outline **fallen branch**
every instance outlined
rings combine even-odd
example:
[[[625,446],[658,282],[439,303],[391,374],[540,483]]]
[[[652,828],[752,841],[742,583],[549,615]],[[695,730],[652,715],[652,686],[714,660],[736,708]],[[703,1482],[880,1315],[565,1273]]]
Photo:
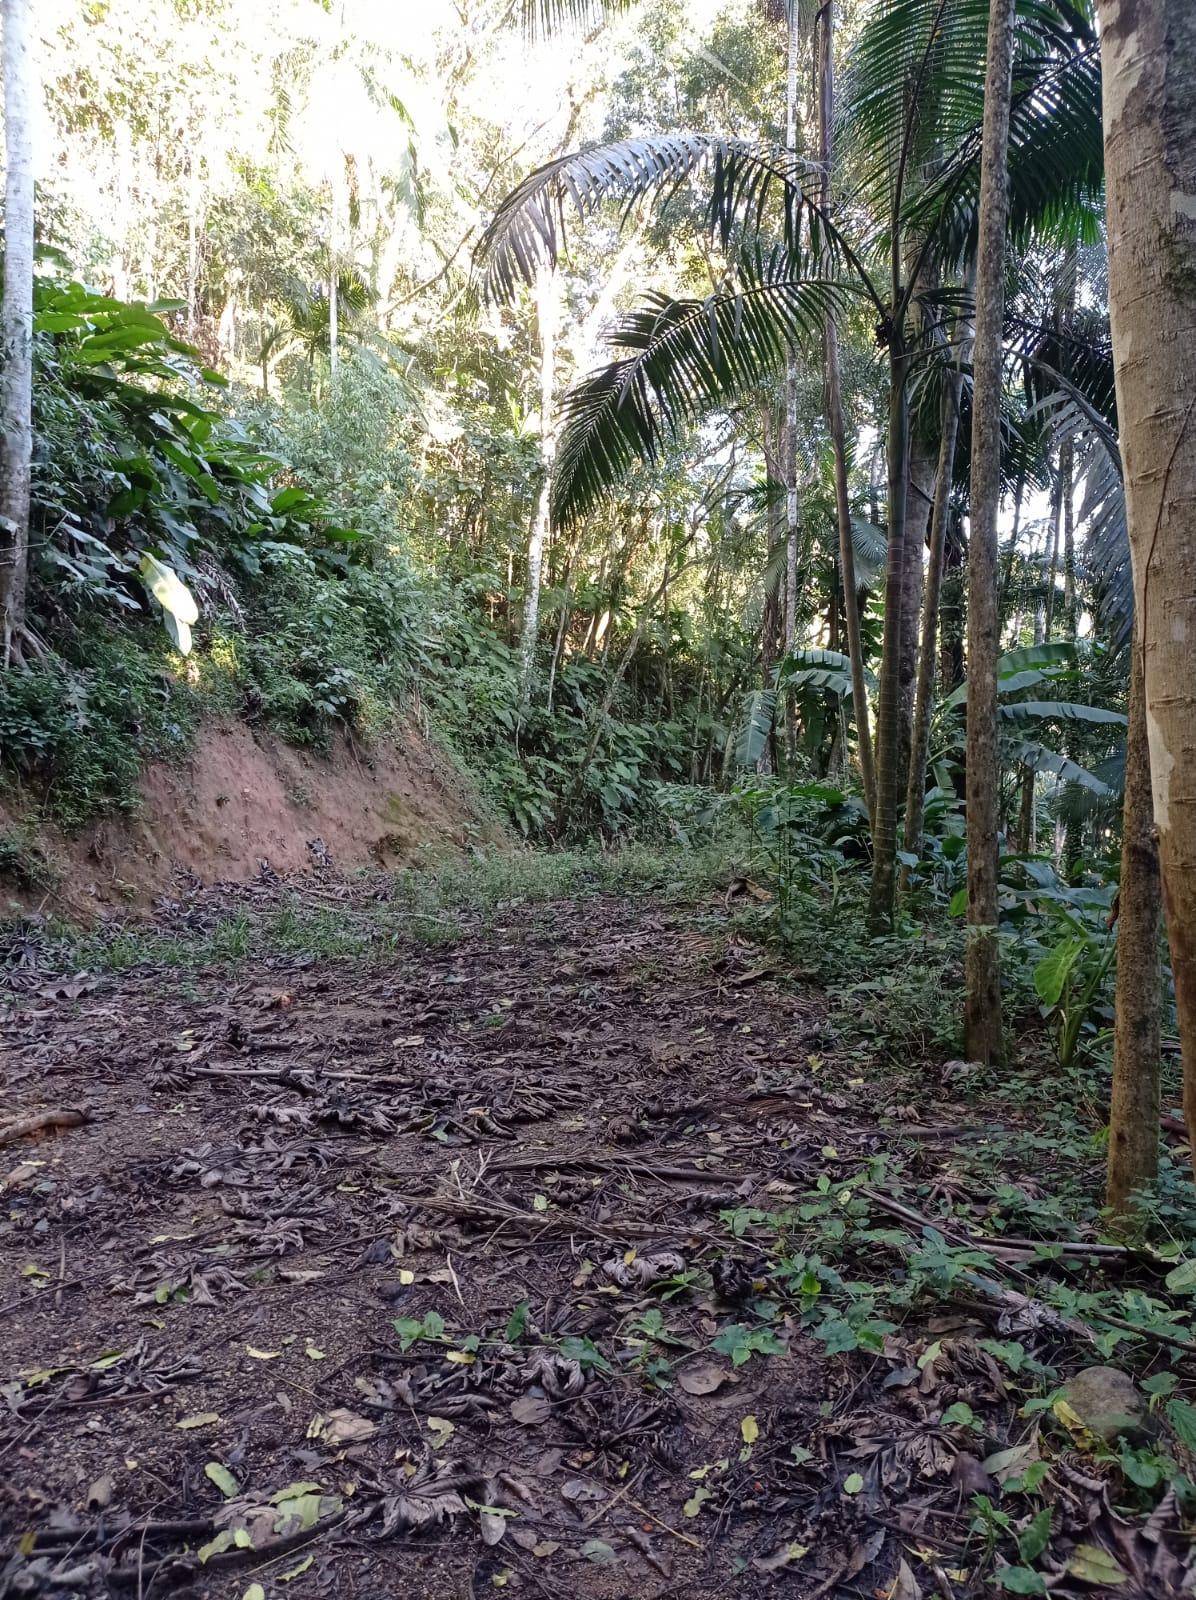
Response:
[[[23,1138],[55,1129],[77,1127],[91,1120],[89,1113],[79,1108],[58,1108],[33,1114],[0,1127],[0,1146],[16,1142]]]

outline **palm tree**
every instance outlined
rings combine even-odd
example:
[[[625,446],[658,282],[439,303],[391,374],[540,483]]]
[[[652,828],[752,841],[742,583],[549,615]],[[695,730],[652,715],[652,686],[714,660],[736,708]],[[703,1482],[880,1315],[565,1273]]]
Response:
[[[850,205],[832,211],[795,158],[736,140],[694,133],[630,140],[560,158],[529,176],[504,202],[483,240],[487,291],[503,298],[562,253],[568,214],[586,216],[612,197],[628,206],[696,179],[706,185],[706,222],[728,254],[728,288],[701,301],[655,296],[621,322],[612,338],[621,358],[582,381],[566,398],[553,490],[553,518],[562,526],[580,518],[637,458],[656,456],[668,435],[782,369],[790,344],[814,345],[830,312],[853,301],[870,307],[889,364],[888,529],[884,642],[878,711],[871,923],[884,928],[893,915],[899,791],[900,659],[906,562],[904,523],[909,474],[909,380],[920,355],[914,324],[934,328],[943,296],[932,286],[943,270],[959,270],[974,252],[988,8],[978,0],[888,0],[865,26],[852,57],[843,142],[859,153],[860,171]],[[1082,9],[1070,0],[1022,0],[1010,120],[1010,224],[1014,239],[1030,239],[1100,193],[1100,78],[1095,35]],[[931,126],[941,157],[927,180],[921,156]],[[880,228],[858,218],[883,215]]]

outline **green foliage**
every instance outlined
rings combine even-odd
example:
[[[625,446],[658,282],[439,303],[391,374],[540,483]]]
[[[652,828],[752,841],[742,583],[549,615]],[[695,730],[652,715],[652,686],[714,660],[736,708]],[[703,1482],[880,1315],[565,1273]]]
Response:
[[[7,777],[29,787],[35,800],[43,798],[50,812],[68,825],[78,825],[100,811],[132,808],[143,760],[181,755],[186,750],[198,717],[199,697],[188,681],[174,669],[164,635],[144,623],[126,632],[93,617],[69,638],[70,654],[32,663],[27,670],[0,673],[0,752]]]

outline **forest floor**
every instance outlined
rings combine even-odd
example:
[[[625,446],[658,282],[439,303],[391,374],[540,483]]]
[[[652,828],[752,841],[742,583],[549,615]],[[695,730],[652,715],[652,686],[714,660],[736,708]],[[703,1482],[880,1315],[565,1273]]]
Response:
[[[665,882],[650,894],[610,889],[413,915],[388,903],[388,876],[341,880],[191,890],[162,910],[154,934],[73,953],[25,931],[10,939],[0,1104],[0,1454],[5,1551],[0,1594],[390,1597],[460,1600],[506,1591],[553,1600],[652,1600],[765,1595],[961,1596],[1013,1592],[1181,1594],[1192,1577],[1176,1494],[1150,1465],[1163,1451],[1154,1417],[1131,1418],[1128,1445],[1106,1446],[1058,1387],[1119,1349],[1116,1323],[1073,1303],[1079,1291],[1161,1295],[1164,1264],[1093,1245],[1093,1231],[1055,1219],[1061,1248],[1019,1239],[1006,1190],[1032,1205],[1050,1186],[1051,1138],[1042,1105],[1019,1110],[1016,1088],[982,1095],[960,1063],[877,1048],[857,1028],[859,1003],[828,994],[742,930],[735,888]],[[1127,1335],[1138,1383],[1161,1401],[1192,1356],[1190,1323],[1175,1312],[1175,1340]],[[352,941],[382,920],[397,938],[365,955]],[[13,1140],[15,1121],[54,1112],[59,1125]]]

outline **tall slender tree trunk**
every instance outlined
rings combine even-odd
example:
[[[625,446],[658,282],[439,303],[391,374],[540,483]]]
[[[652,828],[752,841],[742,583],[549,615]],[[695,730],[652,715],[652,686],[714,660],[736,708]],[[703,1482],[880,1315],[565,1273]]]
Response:
[[[788,654],[796,648],[800,553],[797,442],[797,352],[792,343],[787,350],[784,401],[784,420],[781,454],[786,492],[786,549],[784,631],[785,650]],[[799,0],[787,0],[786,150],[792,156],[797,149],[797,105],[799,30]],[[785,691],[785,710],[786,754],[791,767],[796,749],[796,705],[793,691]]]
[[[1008,205],[1007,159],[1016,0],[990,0],[985,90],[977,263],[971,483],[971,530],[969,556],[966,802],[968,870],[968,938],[965,956],[964,1046],[967,1058],[987,1063],[1003,1057],[998,940],[998,707],[997,694],[1000,459],[1005,240]]]
[[[907,852],[916,853],[920,850],[923,827],[930,724],[933,711],[939,603],[941,595],[948,514],[954,479],[954,463],[958,437],[963,368],[970,360],[971,327],[961,319],[958,329],[958,347],[955,361],[945,384],[942,407],[941,434],[930,535],[929,559],[926,573],[923,620],[906,801],[904,843]]]
[[[536,291],[537,318],[540,344],[540,426],[543,478],[529,535],[520,658],[520,703],[526,705],[530,698],[539,628],[540,591],[545,545],[549,531],[552,467],[555,454],[556,431],[554,396],[556,344],[559,321],[559,297],[555,270],[545,266],[537,276]]]
[[[901,329],[894,325],[889,334],[890,389],[887,449],[889,494],[884,627],[877,714],[876,801],[868,924],[872,932],[884,932],[893,926],[896,879],[897,816],[899,791],[900,660],[904,579],[904,533],[907,496],[909,441],[908,405],[906,392],[907,356]],[[895,284],[900,274],[894,271]]]
[[[334,384],[338,375],[339,352],[339,293],[340,193],[341,173],[334,172],[332,180],[332,193],[329,244],[329,347],[330,379]]]
[[[1196,536],[1196,142],[1196,7],[1188,0],[1100,0],[1112,333],[1153,793],[1164,902],[1175,984],[1177,1024],[1184,1066],[1184,1110],[1196,1176]]]
[[[944,694],[953,692],[965,679],[964,627],[964,566],[966,549],[962,527],[962,516],[958,511],[949,509],[945,541],[943,586],[940,607],[940,688]]]
[[[1132,1191],[1152,1188],[1157,1178],[1160,1100],[1160,1015],[1161,969],[1159,946],[1161,896],[1158,849],[1155,837],[1142,659],[1135,630],[1130,676],[1121,867],[1118,901],[1113,1080],[1108,1143],[1107,1203],[1114,1211],[1126,1212]]]
[[[5,243],[0,380],[0,553],[0,664],[5,668],[22,659],[29,637],[26,624],[32,443],[31,411],[32,401],[34,203],[33,147],[34,83],[31,0],[3,0],[4,121],[7,156],[5,195]]]
[[[827,425],[832,443],[840,572],[844,596],[844,611],[852,687],[852,709],[855,722],[862,784],[870,818],[875,822],[876,798],[871,731],[860,622],[859,589],[856,572],[848,486],[846,440],[842,395],[840,352],[836,313],[833,307],[828,311],[825,324],[826,402]],[[830,209],[833,150],[834,71],[834,0],[827,0],[820,18],[819,49],[819,158],[821,169],[821,199],[824,210]]]
[[[1058,465],[1052,487],[1052,515],[1051,538],[1045,599],[1044,639],[1049,642],[1052,636],[1057,595],[1057,583],[1059,567],[1063,499],[1061,470]]]

